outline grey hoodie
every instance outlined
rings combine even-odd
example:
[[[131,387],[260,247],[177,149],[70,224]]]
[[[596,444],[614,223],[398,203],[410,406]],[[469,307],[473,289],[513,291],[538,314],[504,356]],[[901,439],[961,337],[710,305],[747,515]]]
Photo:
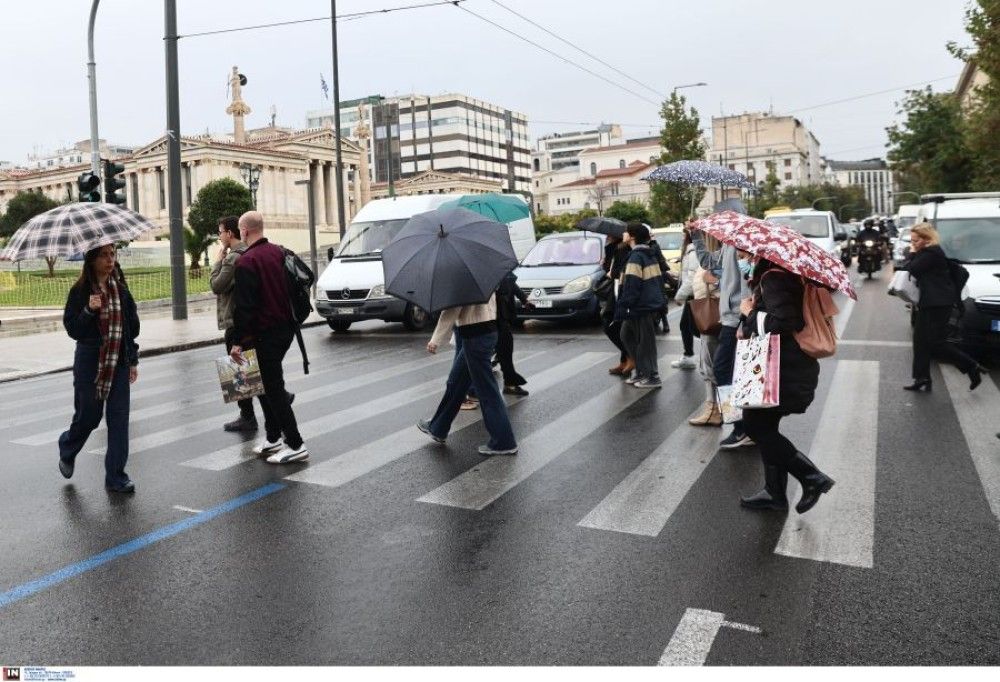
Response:
[[[738,263],[738,253],[735,247],[728,245],[723,245],[721,251],[713,253],[707,250],[700,232],[693,232],[692,238],[699,261],[706,270],[717,272],[721,266],[720,288],[719,293],[720,321],[723,326],[734,328],[739,326],[740,316],[740,305],[742,300],[751,296],[751,289],[740,271]]]

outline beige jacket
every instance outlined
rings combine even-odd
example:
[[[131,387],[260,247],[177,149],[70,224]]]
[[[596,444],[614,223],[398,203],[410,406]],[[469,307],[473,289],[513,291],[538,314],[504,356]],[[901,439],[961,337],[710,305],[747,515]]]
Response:
[[[210,284],[212,292],[217,295],[217,322],[219,330],[226,330],[233,327],[233,317],[235,306],[235,265],[238,258],[247,249],[247,245],[241,241],[235,239],[231,244],[229,253],[223,259],[215,261],[210,276]]]
[[[435,330],[431,339],[439,348],[444,346],[449,341],[454,328],[475,324],[496,321],[496,304],[495,295],[492,295],[487,303],[450,308],[441,312]]]

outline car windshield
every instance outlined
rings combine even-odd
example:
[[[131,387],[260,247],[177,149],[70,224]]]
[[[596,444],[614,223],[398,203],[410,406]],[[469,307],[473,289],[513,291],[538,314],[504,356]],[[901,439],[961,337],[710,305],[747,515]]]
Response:
[[[659,245],[661,249],[665,251],[680,250],[683,242],[683,233],[679,232],[669,232],[671,233],[654,234],[653,236]]]
[[[898,239],[903,241],[910,242],[910,232],[911,232],[910,228],[903,228],[899,230]]]
[[[822,215],[784,215],[780,216],[773,216],[768,219],[772,223],[784,225],[793,229],[808,238],[824,238],[829,237],[829,221],[827,217]]]
[[[559,265],[587,265],[601,263],[603,240],[596,238],[573,236],[544,239],[536,243],[524,259],[521,265],[528,267]]]
[[[1000,217],[983,217],[983,218],[939,219],[935,223],[941,239],[941,246],[948,256],[966,263],[1000,263]]]
[[[916,224],[917,220],[915,216],[902,216],[898,219],[897,226],[900,228],[907,228],[911,227]]]
[[[350,223],[340,247],[337,252],[336,257],[344,257],[374,255],[380,253],[399,232],[408,220],[407,218],[399,219]]]

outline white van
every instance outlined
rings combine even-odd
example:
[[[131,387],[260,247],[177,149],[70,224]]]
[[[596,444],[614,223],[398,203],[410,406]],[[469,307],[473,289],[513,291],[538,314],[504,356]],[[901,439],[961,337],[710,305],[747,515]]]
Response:
[[[947,256],[960,261],[969,272],[970,276],[962,295],[965,311],[961,321],[962,334],[965,345],[975,352],[1000,352],[1000,192],[922,195],[918,222],[930,222],[935,226],[941,236],[941,245]]]
[[[917,204],[906,204],[898,207],[898,210],[894,220],[897,229],[909,228],[916,224],[920,213],[921,206]]]
[[[772,223],[784,225],[798,232],[849,267],[851,263],[851,252],[847,232],[832,212],[807,209],[796,209],[788,212],[772,213],[767,216],[766,220]]]
[[[527,203],[518,195],[476,194],[428,194],[373,200],[361,208],[348,227],[344,237],[317,282],[316,311],[327,320],[331,329],[342,332],[347,330],[354,322],[371,319],[402,323],[410,331],[423,330],[431,317],[419,307],[385,293],[381,251],[394,238],[413,215],[437,209],[446,204],[455,205],[471,201],[477,205],[470,208],[479,212],[488,212],[491,200],[524,204],[523,217],[508,222],[512,244],[518,260],[524,257],[535,243],[534,226]]]

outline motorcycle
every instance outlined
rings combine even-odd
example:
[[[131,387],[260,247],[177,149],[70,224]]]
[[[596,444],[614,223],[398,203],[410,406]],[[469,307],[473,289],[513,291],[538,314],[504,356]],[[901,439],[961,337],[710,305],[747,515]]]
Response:
[[[861,274],[866,274],[868,279],[871,279],[872,275],[881,269],[883,252],[882,245],[878,242],[872,239],[868,239],[860,243],[858,250],[858,272]]]

